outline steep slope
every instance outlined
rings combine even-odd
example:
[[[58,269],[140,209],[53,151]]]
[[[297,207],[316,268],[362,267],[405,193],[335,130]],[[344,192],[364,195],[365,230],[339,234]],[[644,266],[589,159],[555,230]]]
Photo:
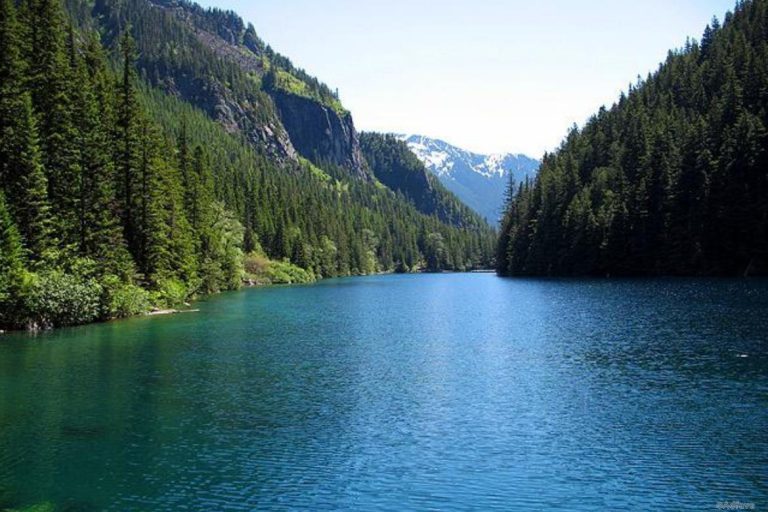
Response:
[[[70,10],[81,20],[85,19],[101,31],[106,46],[115,47],[118,36],[125,27],[131,27],[138,45],[138,64],[143,76],[150,84],[197,106],[232,132],[245,134],[252,143],[264,147],[272,157],[282,160],[295,160],[299,154],[316,164],[331,163],[353,175],[368,180],[351,114],[345,111],[329,88],[293,65],[290,60],[276,53],[258,37],[252,25],[246,25],[234,12],[203,8],[196,4],[182,0],[96,0],[92,10],[81,0],[67,0]]]
[[[486,155],[478,154],[457,147],[440,140],[418,135],[398,135],[400,139],[406,141],[410,148],[431,172],[435,174],[446,187],[468,205],[483,216],[488,222],[496,224],[502,217],[506,192],[511,181],[521,183],[534,177],[541,162],[523,155],[507,154]]]
[[[253,145],[264,150],[273,160],[294,161],[303,157],[338,179],[349,176],[367,181],[374,180],[361,151],[359,138],[350,112],[344,108],[335,92],[304,71],[294,67],[290,60],[276,53],[259,38],[251,25],[246,26],[235,13],[216,10],[207,10],[188,2],[173,0],[128,0],[128,7],[118,0],[100,0],[92,11],[106,35],[107,44],[114,44],[114,35],[120,27],[134,23],[139,49],[138,65],[151,85],[201,108],[231,133],[246,136]],[[419,194],[435,203],[451,201],[425,181]],[[452,211],[454,225],[476,225],[476,219],[460,218],[457,205],[441,205],[443,211]]]
[[[360,148],[358,136],[350,112],[338,111],[327,105],[304,96],[288,92],[279,88],[273,88],[270,92],[278,108],[281,121],[290,135],[292,141],[298,152],[317,165],[330,164],[351,171],[355,176],[365,179],[369,178]]]
[[[144,2],[69,2],[69,17],[58,0],[0,1],[0,251],[0,329],[25,327],[33,329],[69,325],[142,313],[151,307],[172,308],[195,296],[241,287],[246,276],[267,273],[282,282],[372,272],[485,268],[492,262],[494,233],[485,223],[449,223],[422,212],[404,196],[375,181],[361,155],[335,163],[317,156],[317,166],[298,154],[267,90],[294,88],[296,96],[327,108],[343,119],[343,108],[326,89],[300,71],[282,71],[301,83],[262,85],[260,75],[247,71],[235,57],[221,57],[218,44],[202,44],[184,16],[195,16],[196,7],[170,8]],[[202,11],[210,33],[226,43],[237,18],[219,11]],[[266,49],[270,68],[265,78],[289,67]],[[127,29],[116,33],[119,22]]]
[[[363,153],[376,178],[390,189],[402,194],[420,211],[428,215],[436,215],[441,221],[458,226],[482,226],[485,222],[480,216],[471,210],[443,186],[435,176],[429,172],[407,145],[392,135],[384,135],[376,133],[364,133],[361,137]]]
[[[715,20],[705,31],[701,43],[689,42],[683,50],[672,52],[658,71],[631,89],[610,110],[602,109],[582,128],[569,134],[558,153],[545,157],[537,182],[521,189],[508,207],[498,253],[499,272],[510,275],[550,274],[555,275],[751,275],[768,273],[768,61],[768,0],[739,1],[735,12],[727,15],[723,27]]]

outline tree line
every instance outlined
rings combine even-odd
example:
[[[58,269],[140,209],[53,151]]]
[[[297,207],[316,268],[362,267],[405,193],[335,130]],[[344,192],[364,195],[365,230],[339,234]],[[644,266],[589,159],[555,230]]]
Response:
[[[610,109],[603,108],[580,129],[574,127],[557,152],[545,156],[537,179],[511,187],[497,252],[497,268],[501,275],[746,275],[768,273],[768,155],[766,151],[768,118],[768,0],[751,0],[739,2],[722,24],[716,19],[706,28],[701,42],[689,41],[683,49],[671,52],[657,71],[631,87]]]

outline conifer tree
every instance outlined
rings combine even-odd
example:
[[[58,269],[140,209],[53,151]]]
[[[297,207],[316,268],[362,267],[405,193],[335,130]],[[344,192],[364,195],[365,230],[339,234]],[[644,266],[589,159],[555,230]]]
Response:
[[[77,58],[75,62],[76,79],[79,84],[74,96],[74,111],[79,122],[77,142],[81,161],[80,202],[79,229],[81,253],[108,265],[122,245],[122,239],[115,213],[115,198],[113,182],[114,171],[110,150],[109,126],[103,123],[96,87],[99,79],[98,75],[92,76],[85,59]]]
[[[53,257],[56,240],[51,226],[50,207],[48,201],[46,177],[42,167],[36,134],[36,128],[29,95],[25,93],[15,114],[14,130],[3,139],[9,151],[6,165],[9,170],[6,182],[6,189],[16,223],[21,229],[22,239],[31,259],[35,261]]]
[[[180,173],[163,156],[169,154],[167,143],[150,123],[143,121],[140,127],[141,135],[139,141],[141,153],[137,185],[136,234],[140,257],[137,261],[144,274],[152,280],[174,278],[184,281],[194,280],[197,276],[192,229],[185,215]]]
[[[238,288],[243,280],[244,251],[262,251],[275,260],[286,258],[320,276],[419,268],[429,251],[441,255],[436,266],[461,268],[489,263],[493,231],[432,182],[403,145],[383,137],[370,137],[382,161],[398,162],[434,193],[426,200],[403,193],[367,182],[330,163],[320,168],[300,160],[276,159],[262,141],[230,134],[192,99],[165,94],[161,88],[172,82],[184,90],[224,88],[243,107],[248,126],[243,133],[276,121],[273,103],[264,91],[255,90],[252,76],[199,44],[187,25],[140,0],[98,2],[91,8],[77,2],[66,2],[70,16],[64,16],[59,0],[0,1],[0,195],[4,196],[0,211],[0,294],[8,297],[11,287],[22,308],[0,306],[0,328],[20,326],[40,312],[31,303],[67,311],[72,298],[60,288],[66,283],[88,309],[47,323],[91,322],[101,312],[106,319],[144,312],[150,299],[160,306],[176,305],[192,294]],[[273,52],[264,58],[276,60],[275,74],[288,73],[307,86],[313,101],[329,103],[334,98],[329,89]],[[45,282],[34,302],[25,302],[30,289],[16,285],[23,279],[26,286]],[[101,36],[118,51],[108,56],[101,44]],[[265,50],[253,33],[247,44]],[[232,22],[233,30],[245,30],[243,23]],[[422,233],[434,233],[432,246]],[[135,285],[153,289],[152,296]],[[220,21],[207,21],[214,30]]]
[[[20,236],[8,210],[5,197],[0,189],[0,323],[3,319],[3,310],[9,307],[8,301],[11,299],[19,284],[23,267],[23,253]]]
[[[72,92],[76,86],[74,82],[70,65],[71,61],[66,52],[66,36],[63,11],[59,0],[40,0],[36,2],[29,2],[31,16],[28,22],[34,25],[28,29],[36,35],[28,59],[30,66],[30,85],[34,109],[38,120],[41,154],[48,182],[48,199],[51,205],[52,219],[61,244],[69,250],[79,242],[79,207],[80,159],[75,142],[77,137],[72,100]]]
[[[135,63],[136,59],[136,46],[129,29],[125,30],[120,42],[122,73],[118,88],[118,96],[116,112],[115,149],[115,159],[118,177],[117,196],[123,225],[124,235],[131,253],[137,261],[141,259],[141,249],[137,223],[137,202],[134,195],[138,186],[138,180],[140,160],[140,138],[139,129],[141,118],[137,95]]]
[[[556,154],[545,157],[533,188],[524,188],[511,200],[505,216],[497,261],[499,273],[510,275],[543,274],[649,275],[668,274],[745,275],[768,273],[768,215],[766,207],[766,179],[768,136],[766,112],[768,72],[765,48],[768,32],[768,3],[764,0],[741,1],[722,26],[716,18],[706,29],[700,46],[689,42],[683,50],[670,52],[666,62],[657,72],[634,86],[610,109],[603,109],[580,130],[571,133]]]
[[[22,101],[23,93],[23,80],[24,64],[21,56],[20,41],[20,28],[17,22],[14,4],[12,0],[1,0],[0,5],[0,187],[5,185],[11,170],[10,166],[13,148],[12,139],[16,131],[15,125]]]

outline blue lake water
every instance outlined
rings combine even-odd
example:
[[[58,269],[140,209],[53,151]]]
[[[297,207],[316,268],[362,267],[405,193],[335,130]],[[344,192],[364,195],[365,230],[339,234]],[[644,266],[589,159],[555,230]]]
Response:
[[[757,280],[504,280],[483,273],[355,278],[329,281],[314,286],[252,290],[218,296],[199,304],[200,312],[169,317],[143,318],[60,331],[39,336],[9,335],[0,338],[0,510],[39,505],[51,510],[473,510],[714,510],[728,501],[768,508],[768,282]]]

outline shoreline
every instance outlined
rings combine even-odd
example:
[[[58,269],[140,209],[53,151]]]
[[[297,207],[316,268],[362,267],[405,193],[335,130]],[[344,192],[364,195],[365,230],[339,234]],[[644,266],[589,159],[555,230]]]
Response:
[[[200,312],[200,309],[191,309],[187,310],[173,309],[159,309],[161,310],[156,310],[148,312],[143,315],[137,315],[140,316],[164,316],[180,314]]]
[[[114,322],[145,317],[159,317],[201,312],[200,309],[165,308],[148,311],[140,314],[118,318],[110,318],[81,324],[57,327],[39,330],[21,329],[0,329],[0,337],[7,335],[20,333],[35,334],[57,331],[63,329]],[[219,296],[224,293],[263,288],[294,286],[318,283],[326,279],[317,279],[312,283],[293,283],[279,284],[259,282],[254,280],[244,281],[242,287],[237,290],[228,290],[199,296],[192,300],[192,304],[184,304],[189,308],[196,302],[207,298]],[[425,270],[417,270],[419,271],[401,273],[394,271],[385,271],[364,275],[339,276],[336,278],[347,278],[394,275],[456,274],[464,273],[469,274],[485,274],[494,273],[494,270],[475,270],[457,271],[447,270],[432,272]]]

